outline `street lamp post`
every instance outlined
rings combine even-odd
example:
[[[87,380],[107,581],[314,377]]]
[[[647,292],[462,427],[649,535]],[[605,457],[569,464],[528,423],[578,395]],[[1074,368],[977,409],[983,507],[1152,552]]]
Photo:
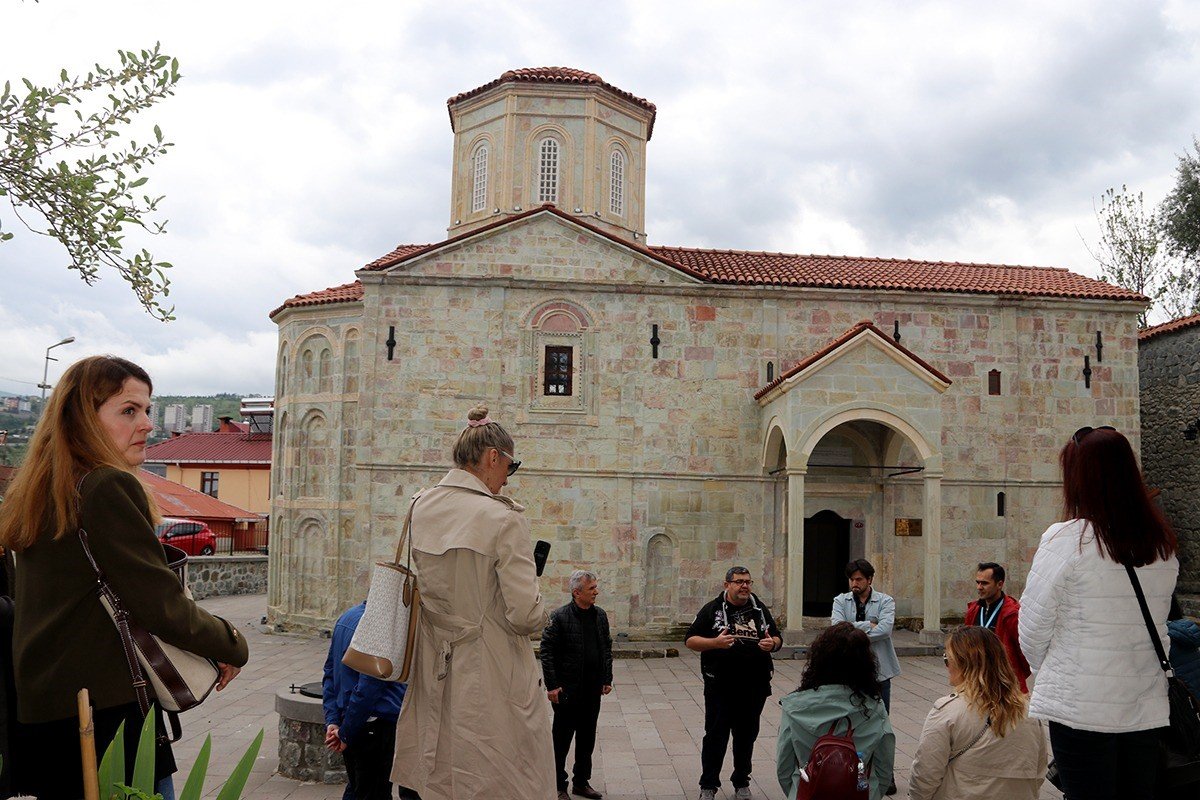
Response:
[[[43,410],[46,396],[46,392],[49,387],[48,382],[48,365],[51,360],[57,361],[59,359],[53,358],[50,354],[51,349],[75,342],[75,337],[71,336],[51,345],[46,349],[44,369],[43,380],[40,385],[42,392],[41,398]]]

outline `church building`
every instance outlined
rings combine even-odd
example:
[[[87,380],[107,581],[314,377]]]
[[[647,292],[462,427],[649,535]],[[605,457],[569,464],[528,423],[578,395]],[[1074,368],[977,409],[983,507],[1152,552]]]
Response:
[[[1009,567],[1008,590],[1019,595],[1041,532],[1061,515],[1058,451],[1079,426],[1110,424],[1139,444],[1138,315],[1147,301],[1134,292],[1057,268],[707,249],[653,244],[646,233],[645,185],[656,106],[585,71],[555,67],[514,70],[447,101],[454,146],[447,237],[432,244],[403,244],[347,276],[349,283],[290,298],[271,314],[279,329],[268,617],[278,629],[327,629],[342,609],[365,597],[372,562],[393,553],[409,496],[441,479],[470,406],[482,401],[513,436],[522,466],[505,491],[525,507],[534,537],[553,543],[542,589],[552,603],[567,602],[566,577],[576,568],[595,570],[614,630],[636,639],[674,636],[720,588],[726,568],[739,563],[752,570],[756,591],[790,633],[827,623],[832,597],[847,588],[842,569],[849,558],[866,557],[878,568],[874,586],[894,596],[904,624],[933,631],[973,600],[975,563],[994,560]]]

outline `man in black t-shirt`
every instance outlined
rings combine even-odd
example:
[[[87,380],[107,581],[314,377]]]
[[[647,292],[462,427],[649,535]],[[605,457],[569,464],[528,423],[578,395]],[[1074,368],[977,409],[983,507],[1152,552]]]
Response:
[[[747,567],[735,566],[727,571],[722,593],[700,610],[685,636],[685,646],[701,654],[701,671],[704,679],[705,727],[701,756],[702,767],[700,800],[713,800],[720,785],[720,773],[731,734],[733,741],[734,770],[730,777],[737,800],[750,798],[751,757],[765,700],[770,695],[773,664],[770,654],[782,646],[781,635],[769,610],[751,590],[752,580]]]

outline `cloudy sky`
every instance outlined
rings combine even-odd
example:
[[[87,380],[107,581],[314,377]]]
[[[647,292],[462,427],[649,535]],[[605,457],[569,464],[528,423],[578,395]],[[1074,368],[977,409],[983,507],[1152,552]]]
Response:
[[[178,93],[151,113],[175,147],[154,169],[147,189],[164,194],[169,233],[151,241],[155,256],[171,262],[176,321],[165,325],[147,316],[115,273],[89,288],[67,269],[59,246],[24,232],[0,247],[0,391],[35,393],[47,345],[74,334],[51,378],[71,359],[100,351],[126,355],[148,367],[161,393],[271,392],[276,332],[266,314],[291,295],[353,280],[353,270],[397,245],[441,240],[449,221],[451,135],[444,100],[519,66],[565,65],[585,69],[659,106],[648,154],[647,227],[652,244],[1048,265],[1096,274],[1080,236],[1095,239],[1094,199],[1109,186],[1128,184],[1156,203],[1171,187],[1176,160],[1200,130],[1200,5],[1187,2],[777,2],[429,3],[208,2],[203,4],[0,0],[5,30],[0,79],[45,81],[159,42],[182,63]],[[0,206],[5,230],[17,226],[7,206]]]

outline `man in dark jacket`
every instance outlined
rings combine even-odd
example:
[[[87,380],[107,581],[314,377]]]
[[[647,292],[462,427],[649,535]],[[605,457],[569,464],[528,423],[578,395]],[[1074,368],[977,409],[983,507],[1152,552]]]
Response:
[[[589,785],[601,698],[612,690],[612,644],[607,614],[594,603],[598,595],[597,576],[589,571],[575,570],[568,581],[573,600],[552,613],[542,634],[540,656],[547,693],[554,711],[553,734],[559,800],[567,800],[566,758],[573,737],[575,741],[575,758],[572,782],[572,794],[595,800],[603,796]]]
[[[1004,592],[1005,569],[995,562],[982,562],[977,565],[976,582],[979,599],[969,603],[964,624],[982,626],[991,629],[999,638],[1018,677],[1022,692],[1028,693],[1026,680],[1031,674],[1030,668],[1021,650],[1018,639],[1019,601]]]

